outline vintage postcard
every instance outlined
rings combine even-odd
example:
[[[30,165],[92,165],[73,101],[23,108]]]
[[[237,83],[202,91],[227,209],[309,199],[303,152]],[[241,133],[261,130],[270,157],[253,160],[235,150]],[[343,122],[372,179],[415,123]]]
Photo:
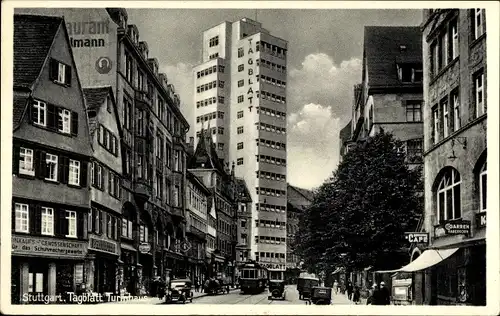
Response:
[[[339,2],[291,1],[191,2],[7,1],[2,3],[2,312],[13,314],[303,314],[495,314],[499,313],[498,110],[498,2]]]

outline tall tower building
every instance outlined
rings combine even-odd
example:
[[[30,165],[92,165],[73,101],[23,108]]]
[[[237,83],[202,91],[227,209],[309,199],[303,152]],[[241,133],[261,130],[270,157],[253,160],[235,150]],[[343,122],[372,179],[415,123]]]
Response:
[[[245,225],[252,225],[251,234],[251,258],[256,260],[271,270],[283,272],[286,268],[286,207],[287,203],[286,162],[286,112],[287,42],[270,34],[260,23],[247,18],[234,22],[224,22],[203,32],[202,55],[202,63],[194,68],[194,88],[195,120],[192,125],[197,136],[202,129],[209,128],[217,148],[218,156],[224,159],[224,163],[228,168],[231,162],[236,162],[235,176],[244,179],[252,197],[252,222]]]

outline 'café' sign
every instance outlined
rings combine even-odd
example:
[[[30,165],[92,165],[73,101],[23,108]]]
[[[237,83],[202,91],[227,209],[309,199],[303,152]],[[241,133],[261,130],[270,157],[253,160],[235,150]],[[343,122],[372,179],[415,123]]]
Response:
[[[411,243],[428,243],[429,238],[429,234],[424,232],[406,232],[405,235],[405,239],[406,239]]]

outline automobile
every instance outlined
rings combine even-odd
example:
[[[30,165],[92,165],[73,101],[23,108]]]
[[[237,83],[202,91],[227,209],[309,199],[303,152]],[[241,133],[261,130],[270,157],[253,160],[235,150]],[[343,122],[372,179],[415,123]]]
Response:
[[[191,303],[193,299],[192,285],[192,281],[189,279],[173,279],[170,283],[170,287],[166,295],[165,302],[167,303],[182,302],[184,305],[188,299]]]
[[[319,286],[319,278],[318,278],[313,274],[303,273],[302,272],[297,280],[297,289],[299,293],[299,298],[300,300],[305,299],[309,299],[312,291],[312,287]]]
[[[283,280],[269,280],[268,284],[269,288],[269,292],[270,294],[268,297],[269,300],[278,299],[285,300],[286,291],[285,290],[285,281]]]
[[[329,287],[324,287],[316,286],[312,288],[312,291],[310,297],[310,303],[317,305],[330,305],[331,303],[331,297],[332,289]]]
[[[211,278],[207,280],[204,285],[204,292],[210,295],[222,293],[224,293],[224,286],[223,281],[215,278]]]

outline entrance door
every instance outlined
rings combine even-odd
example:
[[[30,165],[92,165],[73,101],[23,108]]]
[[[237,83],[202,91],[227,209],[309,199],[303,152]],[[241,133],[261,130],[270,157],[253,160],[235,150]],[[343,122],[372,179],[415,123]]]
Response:
[[[48,294],[48,265],[44,264],[34,264],[30,263],[29,267],[28,282],[28,293],[35,295],[39,294],[46,295]]]

